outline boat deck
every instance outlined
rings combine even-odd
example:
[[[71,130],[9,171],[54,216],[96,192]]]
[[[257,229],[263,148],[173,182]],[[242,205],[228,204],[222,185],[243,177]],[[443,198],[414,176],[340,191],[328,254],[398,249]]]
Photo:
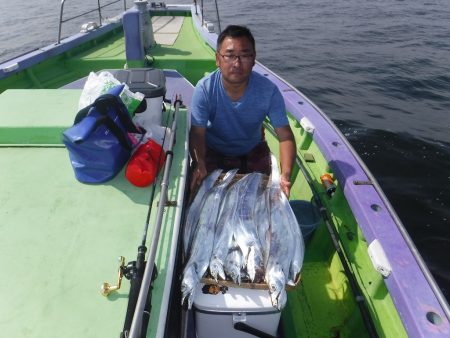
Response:
[[[35,68],[19,73],[11,79],[3,79],[0,84],[0,93],[6,89],[17,88],[35,89],[44,88],[60,88],[66,84],[88,75],[92,71],[98,71],[104,69],[123,69],[126,63],[125,46],[125,40],[121,27],[116,27],[111,31],[86,42],[79,46],[75,46],[67,51],[60,54],[56,51],[49,50],[55,46],[50,46],[48,50],[39,51],[35,58],[27,62],[38,62]],[[160,25],[158,17],[155,16],[154,30],[159,32],[156,45],[150,51],[146,58],[152,62],[151,67],[162,69],[176,69],[194,85],[207,72],[215,69],[214,51],[203,41],[193,27],[194,23],[192,17],[185,15],[177,18],[177,25],[182,24],[174,42],[173,41],[176,28]],[[165,41],[169,44],[162,44],[163,36],[171,35],[171,41]],[[42,54],[47,54],[45,61],[41,62]]]
[[[61,134],[63,130],[72,125],[77,110],[78,104],[82,89],[37,89],[33,90],[19,89],[12,89],[0,94],[0,144],[36,145],[51,144],[61,144]]]
[[[65,148],[25,147],[21,148],[0,148],[0,163],[2,170],[0,245],[5,262],[10,262],[6,273],[2,273],[0,295],[3,305],[0,309],[1,321],[9,324],[2,326],[4,336],[51,337],[85,336],[89,337],[114,336],[121,330],[127,303],[128,283],[124,283],[123,289],[117,294],[108,299],[100,295],[100,286],[105,280],[115,284],[117,277],[117,256],[122,255],[129,259],[135,258],[146,215],[149,190],[135,188],[125,180],[122,173],[105,185],[83,185],[75,180]],[[102,334],[98,333],[98,326],[89,327],[85,324],[94,319],[105,323]],[[41,320],[44,313],[48,320]],[[11,308],[5,304],[14,304]]]
[[[156,33],[157,44],[151,48],[150,53],[146,56],[152,63],[152,67],[163,69],[176,69],[194,84],[203,76],[206,70],[215,68],[214,55],[210,48],[204,43],[191,43],[199,39],[192,27],[193,23],[191,17],[178,17],[182,22],[179,33],[173,43],[174,33]],[[104,40],[94,47],[71,58],[67,62],[68,69],[85,72],[110,68],[123,68],[126,62],[125,49],[125,39],[123,35],[118,35],[107,40]],[[160,32],[162,28],[155,19],[154,30]],[[171,35],[168,44],[161,44],[166,38],[162,35]],[[169,32],[175,32],[176,28],[167,30]]]
[[[151,192],[151,188],[136,188],[126,180],[122,171],[112,181],[97,185],[81,184],[75,179],[68,155],[60,140],[62,130],[70,126],[77,111],[80,89],[21,90],[7,90],[0,95],[0,159],[2,188],[0,192],[0,244],[2,256],[9,268],[0,276],[0,298],[4,305],[0,309],[0,324],[3,336],[16,337],[116,337],[122,328],[128,300],[129,282],[124,278],[121,290],[107,298],[100,295],[100,286],[105,280],[115,286],[117,280],[118,256],[125,256],[127,262],[136,259],[137,248],[141,241]],[[165,210],[156,261],[159,276],[154,285],[153,302],[161,305],[167,275],[171,269],[167,265],[171,254],[176,208],[169,207]],[[168,194],[168,201],[176,201],[184,178],[183,170],[186,166],[186,151],[187,111],[184,107],[179,114],[175,148]],[[183,90],[186,97],[193,87],[174,72],[167,72],[168,96]],[[148,244],[154,228],[157,204],[160,198],[158,186],[153,202],[148,237]],[[160,307],[156,305],[152,313],[150,330],[156,330]],[[94,320],[104,325],[86,325]]]

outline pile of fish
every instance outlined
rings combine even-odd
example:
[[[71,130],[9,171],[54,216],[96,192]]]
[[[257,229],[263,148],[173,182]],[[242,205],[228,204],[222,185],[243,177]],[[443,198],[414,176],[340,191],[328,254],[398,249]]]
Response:
[[[206,177],[189,208],[186,220],[183,240],[185,257],[188,257],[183,273],[181,287],[183,304],[186,298],[191,309],[195,294],[196,286],[209,270],[209,275],[216,280],[230,280],[239,285],[243,281],[254,283],[267,283],[273,306],[281,311],[287,300],[285,285],[294,285],[302,266],[304,253],[304,243],[300,228],[286,196],[281,190],[279,173],[276,160],[272,159],[272,172],[268,185],[264,188],[263,175],[259,173],[249,173],[231,185],[238,170],[234,169],[227,172],[219,183],[215,184],[223,170],[216,170]]]

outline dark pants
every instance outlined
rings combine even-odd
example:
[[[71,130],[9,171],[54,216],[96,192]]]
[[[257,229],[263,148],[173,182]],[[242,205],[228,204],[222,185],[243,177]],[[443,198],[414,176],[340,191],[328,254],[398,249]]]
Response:
[[[271,173],[271,163],[270,150],[266,141],[262,141],[248,153],[244,155],[236,157],[230,156],[226,156],[207,147],[205,157],[206,170],[209,173],[218,168],[222,169],[226,171],[236,168],[239,168],[239,174],[244,174],[252,172],[259,172],[268,175]]]

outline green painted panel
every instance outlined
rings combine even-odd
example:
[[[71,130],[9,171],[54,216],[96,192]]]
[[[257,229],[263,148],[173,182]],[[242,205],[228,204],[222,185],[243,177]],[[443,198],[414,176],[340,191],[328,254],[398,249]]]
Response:
[[[117,267],[116,258],[120,255],[134,259],[142,231],[146,213],[149,190],[135,188],[124,179],[123,172],[110,182],[100,185],[84,185],[75,180],[66,150],[62,148],[0,148],[0,159],[2,188],[0,195],[0,246],[4,262],[9,262],[7,272],[0,275],[0,296],[3,304],[15,304],[0,307],[0,319],[9,325],[2,325],[2,335],[12,337],[117,337],[123,323],[127,301],[128,281],[124,282],[123,289],[115,296],[108,299],[100,295],[100,286],[105,280],[115,284],[117,277]]]
[[[0,94],[0,144],[61,144],[61,132],[71,126],[78,111],[78,102],[81,94],[81,90],[68,89],[37,89],[33,90],[19,89],[8,90]]]
[[[129,282],[124,278],[121,290],[107,298],[100,295],[100,286],[105,280],[115,285],[117,278],[117,258],[120,254],[126,257],[126,261],[135,260],[138,246],[141,242],[151,189],[134,187],[124,178],[124,169],[112,181],[97,185],[80,184],[74,177],[66,148],[24,147],[0,147],[0,179],[2,186],[0,194],[0,244],[3,259],[8,265],[7,272],[0,274],[0,298],[3,304],[15,304],[0,307],[0,324],[2,335],[12,337],[117,337],[122,328],[128,299]],[[154,335],[166,277],[168,270],[167,263],[171,246],[175,208],[169,206],[165,211],[156,261],[159,273],[153,289],[153,305],[149,337]],[[187,164],[184,155],[186,132],[186,110],[181,110],[168,193],[169,200],[176,200],[180,187],[180,172]],[[157,187],[152,206],[153,210],[149,225],[148,245],[154,230],[160,191]]]

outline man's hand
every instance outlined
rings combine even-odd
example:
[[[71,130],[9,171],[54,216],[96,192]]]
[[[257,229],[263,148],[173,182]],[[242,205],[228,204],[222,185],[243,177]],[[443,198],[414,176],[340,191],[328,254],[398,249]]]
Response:
[[[189,136],[189,140],[190,154],[195,164],[193,171],[191,174],[191,182],[190,186],[191,190],[191,193],[196,191],[200,185],[202,181],[207,175],[205,163],[205,138],[206,128],[201,127],[191,126]]]
[[[290,194],[291,184],[289,175],[283,174],[282,174],[280,178],[280,183],[281,189],[285,194],[288,199],[289,199]]]
[[[201,184],[203,180],[207,175],[206,167],[205,166],[204,162],[197,162],[191,176],[191,183],[190,188],[191,192],[192,192],[196,191]]]
[[[281,189],[289,199],[291,186],[290,177],[295,159],[295,154],[296,148],[295,139],[290,126],[284,126],[286,127],[275,128],[280,144],[280,156],[281,172],[280,183]]]

